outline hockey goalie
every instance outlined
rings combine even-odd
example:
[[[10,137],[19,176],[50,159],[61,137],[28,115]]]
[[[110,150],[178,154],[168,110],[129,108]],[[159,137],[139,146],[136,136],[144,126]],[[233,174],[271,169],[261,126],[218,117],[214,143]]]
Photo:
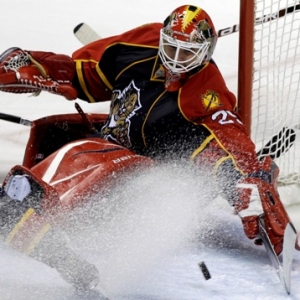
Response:
[[[135,174],[136,170],[150,168],[160,162],[179,160],[198,168],[210,176],[214,190],[228,200],[241,220],[246,236],[260,245],[259,218],[263,218],[267,235],[277,256],[282,252],[285,229],[290,220],[277,192],[277,178],[279,171],[271,157],[265,157],[260,161],[257,157],[254,144],[250,139],[236,110],[236,98],[229,90],[212,56],[217,42],[217,36],[212,20],[201,7],[187,5],[176,8],[162,23],[148,24],[118,35],[96,41],[74,52],[72,56],[49,52],[25,50],[15,47],[5,50],[0,57],[0,90],[4,92],[38,94],[43,91],[62,96],[69,100],[80,99],[93,103],[111,99],[109,115],[67,115],[34,122],[22,166],[15,166],[9,171],[2,185],[0,203],[0,229],[2,240],[8,245],[54,268],[76,288],[85,289],[93,288],[98,282],[98,270],[70,249],[61,230],[65,222],[60,216],[84,204],[97,192],[107,193],[123,174]],[[68,130],[62,130],[62,124],[68,124]]]

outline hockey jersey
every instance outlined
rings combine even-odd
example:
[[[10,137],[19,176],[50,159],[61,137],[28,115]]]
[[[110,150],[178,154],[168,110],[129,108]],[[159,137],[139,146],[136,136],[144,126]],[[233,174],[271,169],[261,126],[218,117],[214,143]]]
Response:
[[[73,81],[79,92],[79,98],[91,102],[111,100],[108,118],[101,132],[102,137],[133,150],[140,154],[156,157],[186,157],[212,167],[216,173],[220,167],[228,164],[241,174],[252,173],[259,169],[259,164],[255,151],[255,146],[247,134],[240,118],[236,111],[236,99],[233,93],[229,91],[217,66],[212,60],[197,69],[191,71],[178,91],[172,92],[165,89],[165,73],[158,54],[159,37],[162,24],[154,23],[139,27],[119,35],[102,39],[87,45],[73,53],[73,59],[76,65],[77,78]]]

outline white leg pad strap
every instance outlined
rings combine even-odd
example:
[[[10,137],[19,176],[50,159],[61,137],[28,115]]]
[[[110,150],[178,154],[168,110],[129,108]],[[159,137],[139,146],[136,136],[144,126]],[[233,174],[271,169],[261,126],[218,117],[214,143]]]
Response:
[[[22,202],[27,195],[31,192],[31,186],[29,181],[26,175],[15,175],[10,177],[6,185],[5,186],[5,191],[6,193],[11,199]]]

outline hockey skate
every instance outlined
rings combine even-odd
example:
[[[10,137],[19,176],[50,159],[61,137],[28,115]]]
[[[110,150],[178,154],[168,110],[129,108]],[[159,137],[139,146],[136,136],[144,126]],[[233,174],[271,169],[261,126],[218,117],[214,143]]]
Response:
[[[88,290],[93,289],[99,284],[99,273],[96,267],[77,255],[68,244],[66,236],[61,232],[53,229],[47,233],[47,234],[39,244],[39,246],[29,255],[33,258],[40,261],[57,270],[61,277],[75,288],[79,290]]]

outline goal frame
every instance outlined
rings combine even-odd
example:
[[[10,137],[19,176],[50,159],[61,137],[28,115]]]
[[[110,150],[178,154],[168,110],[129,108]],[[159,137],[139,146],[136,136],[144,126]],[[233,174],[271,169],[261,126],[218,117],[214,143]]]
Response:
[[[239,41],[238,72],[238,84],[237,91],[238,107],[238,111],[241,117],[247,131],[250,136],[251,134],[251,121],[252,99],[253,74],[254,52],[254,42],[255,8],[255,0],[240,0],[240,16],[239,20],[240,24],[239,33]]]
[[[300,0],[240,0],[240,15],[238,67],[238,84],[237,88],[238,112],[247,132],[256,146],[260,159],[266,155],[273,156],[276,151],[280,153],[274,159],[280,170],[278,182],[283,185],[300,184],[300,60]],[[260,152],[271,136],[276,136],[267,151]]]

